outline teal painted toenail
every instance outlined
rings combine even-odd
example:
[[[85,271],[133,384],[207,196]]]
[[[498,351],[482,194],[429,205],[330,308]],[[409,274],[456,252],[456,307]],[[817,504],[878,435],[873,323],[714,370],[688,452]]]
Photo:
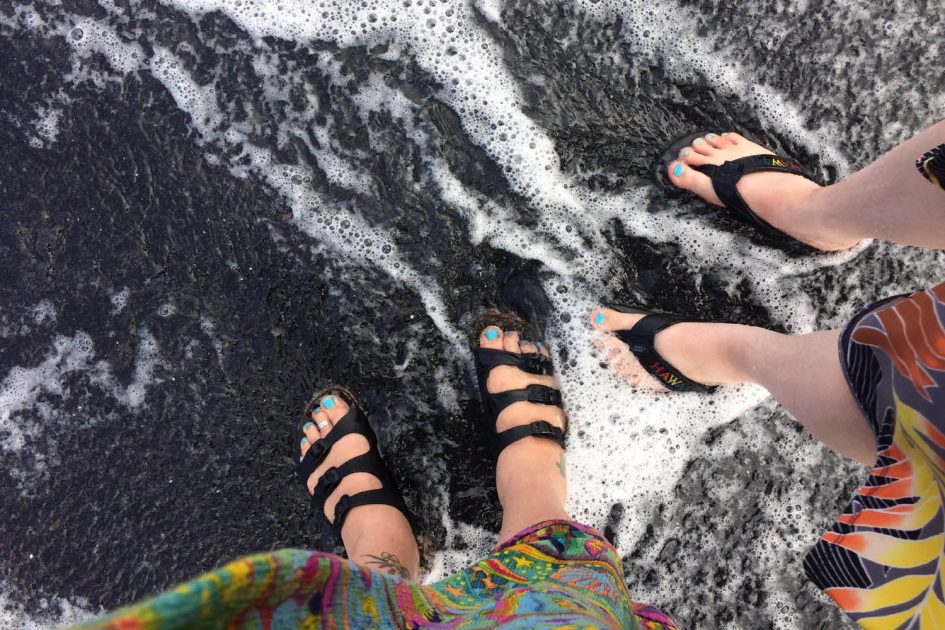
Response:
[[[695,140],[694,144],[700,144],[704,141],[700,138]]]
[[[677,177],[681,176],[683,172],[683,167],[681,164],[677,164],[674,168],[673,171],[673,175]]]
[[[313,415],[317,413],[322,410],[321,409],[320,406],[315,406],[312,411],[312,413]]]
[[[321,405],[323,407],[326,409],[331,409],[335,406],[335,402],[332,396],[329,396],[322,400]]]
[[[313,426],[311,422],[307,422],[302,426],[303,431],[307,431]]]
[[[537,348],[541,348],[542,347],[542,343],[537,341],[536,340],[535,345]]]
[[[499,335],[499,331],[491,328],[486,331],[485,335],[488,340],[495,340]]]
[[[596,325],[600,325],[604,322],[605,318],[605,317],[603,313],[598,313],[595,318],[595,323]]]
[[[300,443],[303,447],[307,442],[307,438],[306,437],[302,437],[300,441]]]
[[[684,150],[683,152],[683,156],[689,156],[690,152],[689,150]]]
[[[711,133],[707,135],[708,139],[714,139],[715,135],[716,134]]]

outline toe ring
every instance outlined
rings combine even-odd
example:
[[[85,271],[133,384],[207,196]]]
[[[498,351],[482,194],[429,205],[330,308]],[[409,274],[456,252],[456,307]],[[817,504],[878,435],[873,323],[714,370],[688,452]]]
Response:
[[[324,429],[325,427],[329,426],[330,422],[328,420],[317,423],[317,427],[320,429]]]

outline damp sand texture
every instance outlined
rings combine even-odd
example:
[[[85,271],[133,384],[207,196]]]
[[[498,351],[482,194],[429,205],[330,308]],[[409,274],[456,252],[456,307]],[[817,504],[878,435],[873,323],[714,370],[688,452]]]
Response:
[[[135,601],[243,554],[289,546],[332,550],[331,536],[307,518],[307,500],[291,468],[297,414],[315,387],[342,380],[370,407],[385,457],[417,517],[427,580],[435,580],[483,556],[494,542],[499,513],[465,336],[475,314],[490,303],[516,307],[546,328],[572,423],[567,465],[574,518],[606,532],[622,553],[630,592],[694,628],[843,628],[849,625],[804,578],[800,559],[863,478],[863,471],[817,445],[757,387],[726,387],[713,397],[635,392],[600,367],[585,316],[602,299],[799,333],[838,325],[875,298],[932,284],[943,254],[873,243],[833,256],[791,252],[699,201],[665,196],[649,182],[649,163],[665,140],[697,128],[737,129],[804,163],[825,182],[849,173],[945,114],[939,43],[945,34],[941,13],[922,3],[810,2],[694,3],[397,0],[361,7],[349,2],[214,0],[12,2],[0,5],[0,498],[0,627],[50,627]]]

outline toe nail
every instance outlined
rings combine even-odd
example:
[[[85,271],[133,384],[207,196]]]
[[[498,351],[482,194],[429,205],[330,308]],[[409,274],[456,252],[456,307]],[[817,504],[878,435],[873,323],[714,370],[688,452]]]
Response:
[[[495,340],[499,335],[499,330],[491,328],[486,331],[485,336],[488,340]]]
[[[303,431],[307,431],[313,426],[311,422],[307,422],[302,426]]]
[[[720,135],[725,136],[729,135],[728,134],[728,132],[724,132]]]
[[[305,456],[300,456],[299,461],[300,464],[303,461],[304,457]]]
[[[316,405],[312,410],[311,414],[313,416],[319,412],[321,411],[321,407]]]
[[[326,409],[331,409],[335,406],[335,402],[333,396],[329,396],[322,400],[321,405],[323,407]]]
[[[509,335],[514,333],[517,331],[511,330],[506,330],[503,332],[507,335]]]
[[[681,176],[683,172],[683,167],[681,164],[677,164],[674,168],[673,171],[673,175],[677,177]]]
[[[711,133],[707,135],[708,139],[713,139],[715,138],[715,134]]]
[[[307,438],[306,437],[302,437],[299,444],[304,446],[307,442]]]
[[[604,322],[605,318],[605,317],[603,313],[598,313],[595,318],[595,323],[596,325],[600,325]],[[678,165],[677,168],[679,168]]]
[[[694,144],[701,144],[703,142],[701,138],[695,140]]]
[[[688,149],[683,151],[683,156],[689,156],[690,152]]]
[[[542,347],[542,343],[537,341],[536,340],[535,345],[537,348],[541,348]]]

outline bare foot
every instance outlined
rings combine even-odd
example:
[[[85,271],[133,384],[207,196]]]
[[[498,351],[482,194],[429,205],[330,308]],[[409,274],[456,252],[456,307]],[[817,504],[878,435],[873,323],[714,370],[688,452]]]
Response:
[[[776,172],[756,172],[744,176],[738,182],[737,189],[751,209],[761,218],[779,230],[815,248],[828,251],[846,249],[856,245],[858,241],[834,238],[813,226],[797,219],[804,214],[795,209],[809,203],[811,195],[815,195],[823,188],[814,182],[801,176]],[[703,137],[696,138],[691,144],[681,150],[678,159],[668,166],[668,177],[674,185],[694,193],[713,205],[726,207],[716,194],[710,178],[692,167],[707,164],[720,165],[727,161],[755,155],[773,154],[771,151],[733,132],[721,134],[710,133]]]

